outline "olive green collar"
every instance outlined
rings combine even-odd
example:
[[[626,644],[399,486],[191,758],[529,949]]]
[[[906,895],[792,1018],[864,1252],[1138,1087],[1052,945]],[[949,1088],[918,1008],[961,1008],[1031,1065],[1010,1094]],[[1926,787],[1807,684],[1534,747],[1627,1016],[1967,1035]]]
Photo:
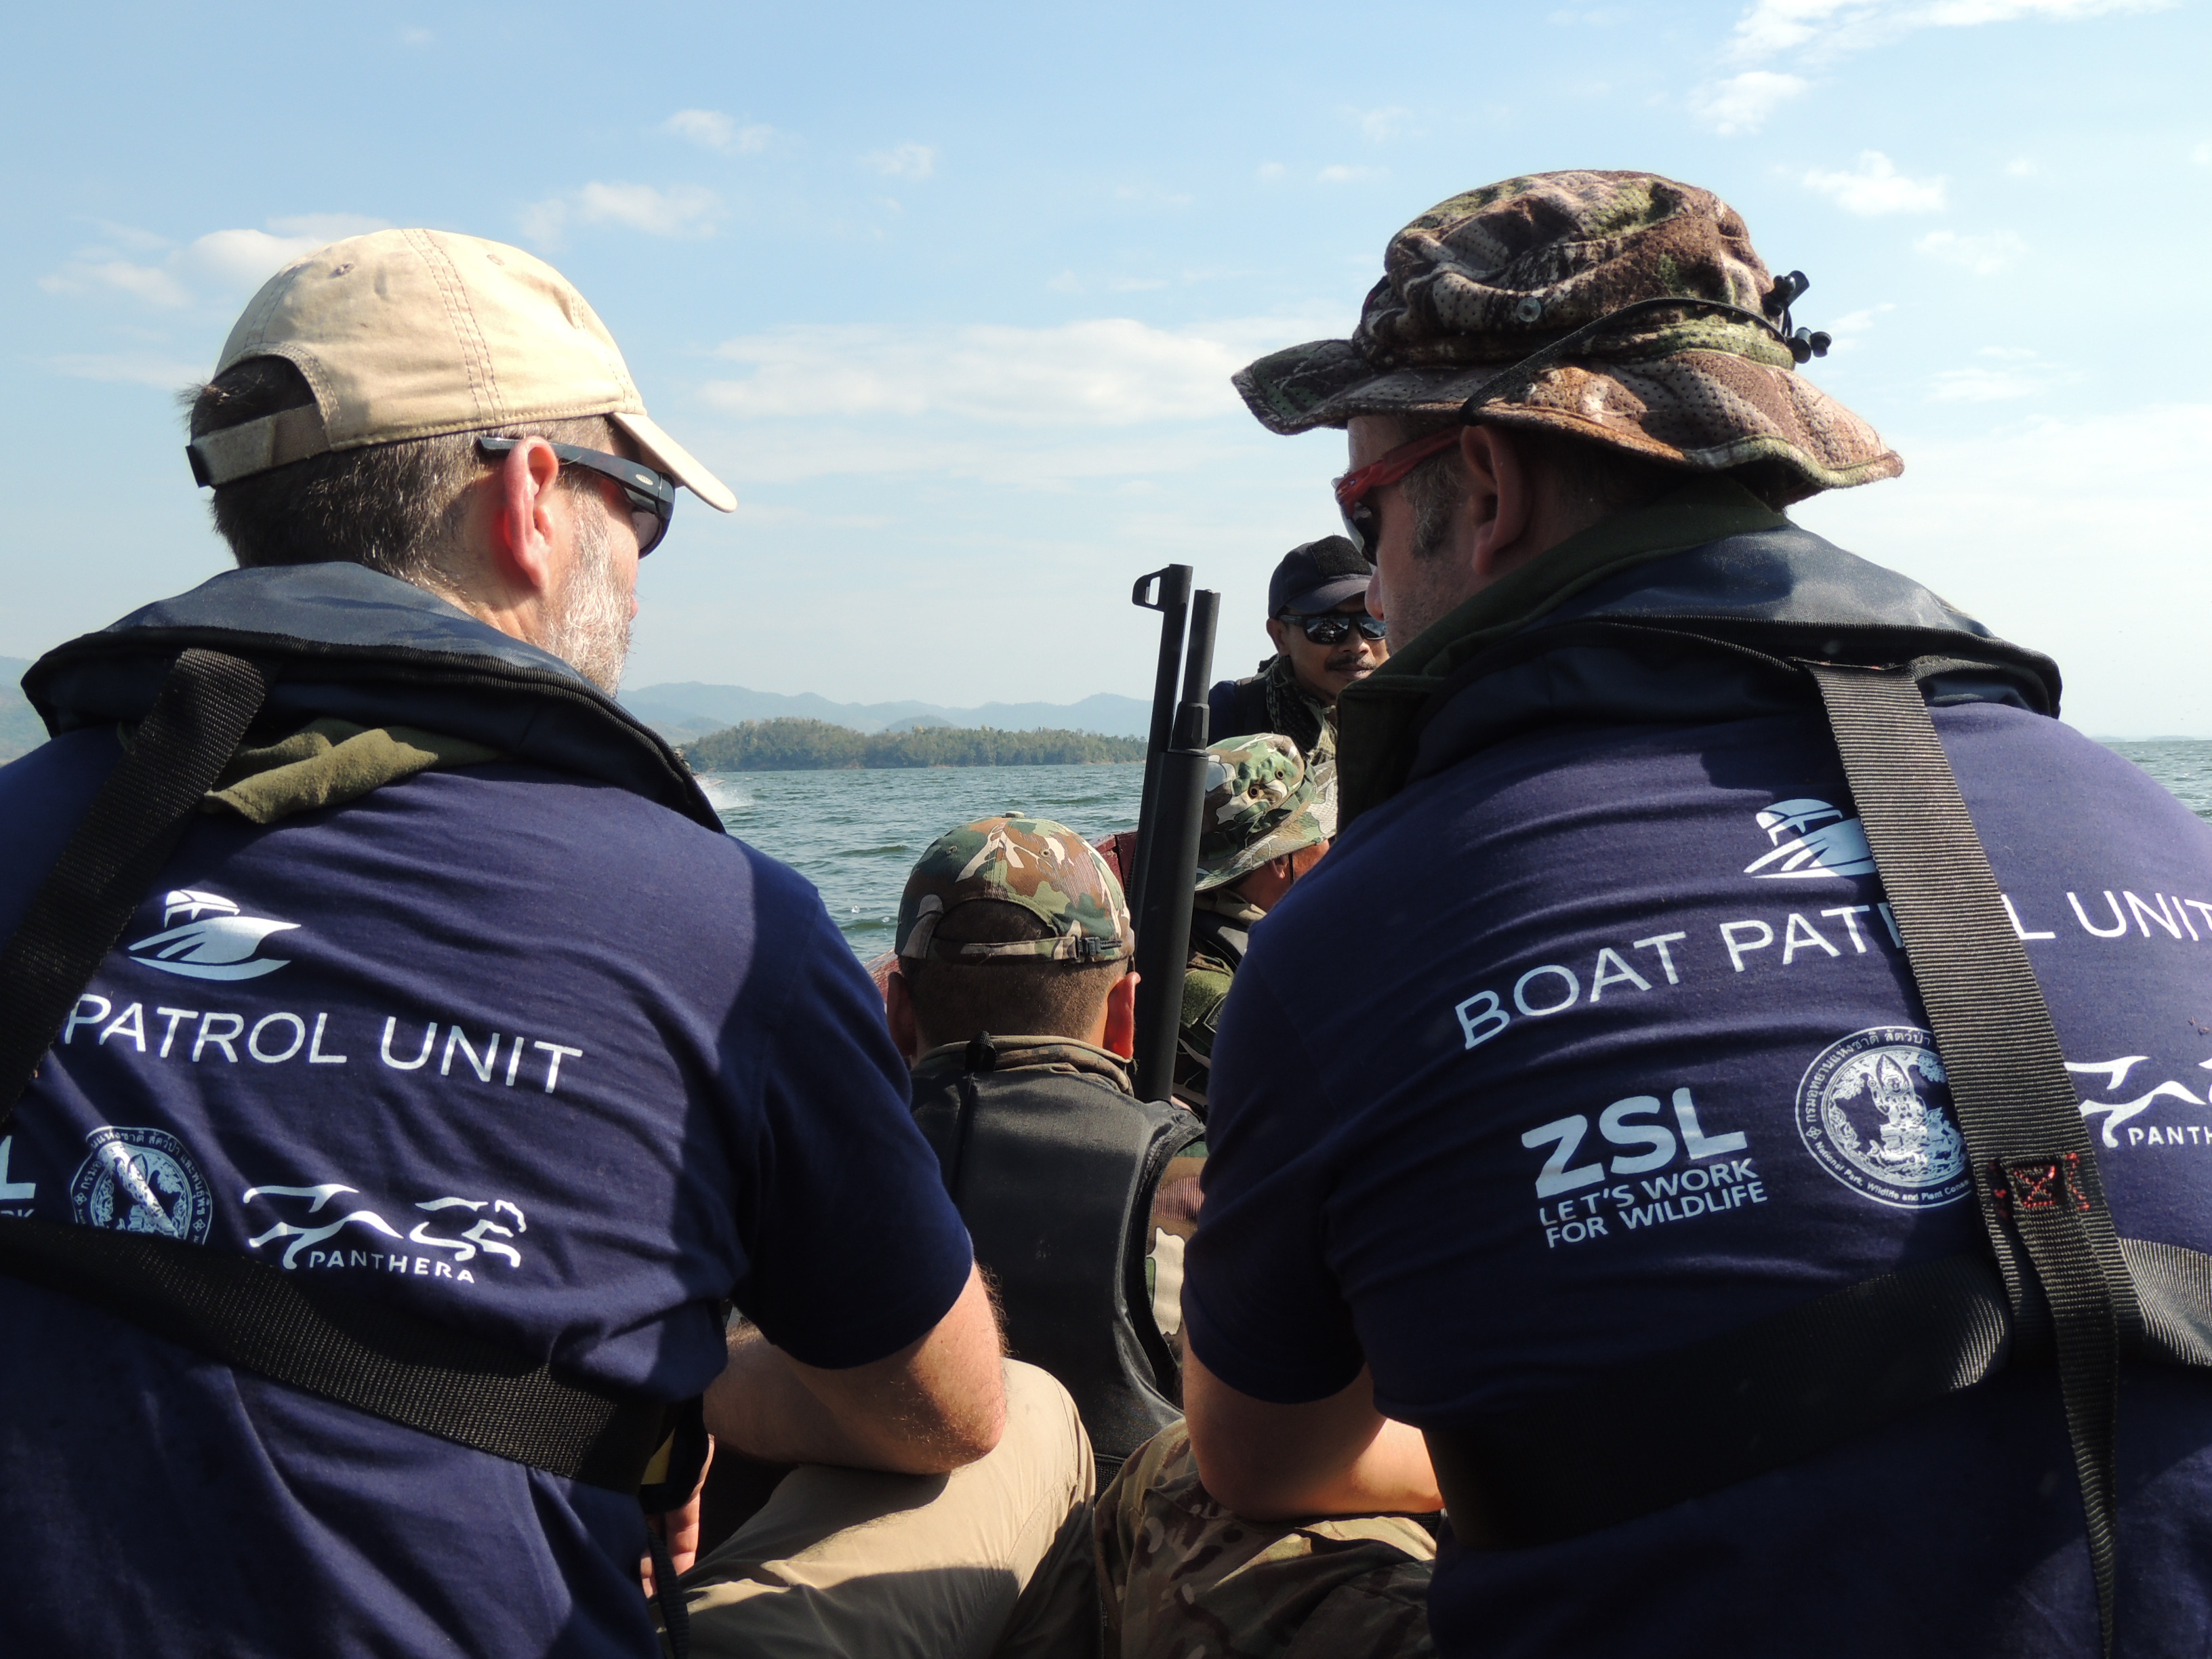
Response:
[[[1649,507],[1617,514],[1573,535],[1465,601],[1340,696],[1338,763],[1340,823],[1396,793],[1412,762],[1418,717],[1429,697],[1463,664],[1580,593],[1638,564],[1729,537],[1781,528],[1789,521],[1732,479],[1712,476],[1694,480]]]
[[[264,826],[301,812],[346,804],[377,788],[431,769],[450,769],[503,759],[501,752],[483,744],[403,726],[369,728],[342,719],[319,719],[277,741],[239,750],[200,803],[204,813],[232,812]],[[119,733],[127,750],[135,741],[135,728],[125,725]]]

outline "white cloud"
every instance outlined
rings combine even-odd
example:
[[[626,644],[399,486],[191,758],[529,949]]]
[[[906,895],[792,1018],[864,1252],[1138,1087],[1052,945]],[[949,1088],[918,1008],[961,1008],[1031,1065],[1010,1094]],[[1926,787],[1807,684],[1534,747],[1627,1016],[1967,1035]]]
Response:
[[[2166,9],[2177,0],[1756,0],[1735,25],[1729,54],[1740,62],[1758,63],[1786,53],[1801,58],[1827,58],[1887,43],[1923,28],[1976,27],[2036,17],[2053,21],[2078,21],[2099,16]]]
[[[688,109],[677,112],[662,125],[662,131],[709,150],[726,154],[749,155],[763,151],[776,135],[774,127],[759,124],[739,125],[731,116],[717,111]]]
[[[1808,527],[1864,556],[1923,580],[2007,637],[2054,655],[2066,672],[2065,718],[2088,732],[2212,732],[2212,710],[2202,691],[2201,619],[2212,606],[2212,480],[2201,459],[2212,447],[2212,403],[2197,401],[2069,418],[1989,419],[2003,410],[1929,409],[1923,412],[1945,436],[1882,428],[1908,462],[1902,479],[1818,497],[1790,511]]]
[[[1255,170],[1255,178],[1263,182],[1273,182],[1285,178],[1287,170],[1284,165],[1279,162],[1270,161],[1261,165]]]
[[[271,218],[265,229],[236,228],[210,232],[179,249],[155,234],[125,227],[102,227],[136,252],[169,248],[160,264],[138,264],[103,246],[82,249],[59,270],[40,279],[40,287],[55,293],[120,293],[154,307],[170,309],[190,306],[204,297],[227,300],[256,287],[289,263],[331,241],[387,226],[386,221],[349,214],[322,214]]]
[[[2201,166],[2212,166],[2212,142],[2204,142],[2196,146],[2191,155],[2191,160],[2194,164]]]
[[[1967,234],[1942,229],[1921,237],[1913,244],[1918,252],[1985,276],[2002,270],[2027,250],[2022,238],[2009,230]]]
[[[1389,177],[1388,169],[1346,165],[1331,165],[1321,168],[1316,176],[1316,182],[1323,184],[1341,184],[1382,179]]]
[[[1929,396],[1936,401],[1981,403],[2018,400],[2039,394],[2045,388],[2041,376],[2013,369],[1967,367],[1940,372],[1931,378]]]
[[[60,294],[95,293],[102,290],[126,295],[146,304],[166,308],[189,305],[192,296],[165,266],[142,265],[123,258],[100,258],[81,257],[40,279],[40,286],[47,292]]]
[[[1188,193],[1175,192],[1148,185],[1124,185],[1116,187],[1114,193],[1117,200],[1144,203],[1150,205],[1178,208],[1188,207],[1194,203],[1194,197]]]
[[[2037,162],[2028,157],[2018,157],[2008,163],[2004,170],[2007,176],[2016,178],[2033,178],[2039,175],[2041,169]]]
[[[401,31],[399,38],[403,44],[413,46],[422,46],[434,43],[435,36],[432,31],[421,27],[407,27]]]
[[[569,224],[617,224],[649,235],[685,237],[710,235],[723,207],[720,198],[710,189],[695,185],[675,185],[665,190],[641,184],[592,182],[568,196],[549,199],[525,208],[520,216],[526,235],[541,243],[556,242]]]
[[[933,147],[908,141],[884,150],[871,152],[860,157],[861,162],[885,176],[924,180],[934,175],[939,153]]]
[[[2028,347],[1984,346],[1975,353],[1987,363],[1941,371],[1930,378],[1928,396],[1938,403],[1989,403],[2016,401],[2039,396],[2055,385],[2076,377],[2056,371],[2053,366],[2045,363],[2037,351]]]
[[[1370,143],[1382,143],[1395,137],[1413,117],[1413,112],[1407,107],[1393,106],[1368,111],[1353,111],[1352,114],[1364,137]]]
[[[1810,83],[1797,76],[1755,69],[1699,88],[1692,97],[1692,112],[1703,125],[1723,137],[1756,131],[1781,105],[1803,94]]]
[[[988,422],[1115,427],[1233,415],[1242,407],[1228,376],[1260,352],[1297,337],[1311,319],[1255,319],[1178,331],[1160,330],[1133,319],[1108,318],[1039,329],[975,325],[906,336],[871,327],[796,326],[734,339],[720,347],[717,355],[750,368],[744,378],[709,383],[702,392],[708,404],[747,419],[951,416]]]
[[[1848,212],[1864,216],[1942,210],[1945,204],[1944,179],[1938,178],[1918,181],[1899,173],[1886,155],[1869,149],[1860,154],[1855,172],[1808,171],[1801,181],[1808,188],[1829,198]]]
[[[1863,337],[1872,330],[1881,315],[1897,308],[1893,302],[1882,302],[1872,307],[1852,311],[1826,323],[1824,328],[1832,338],[1831,355],[1847,354],[1856,348]]]
[[[48,368],[70,378],[145,386],[172,392],[203,379],[213,365],[191,363],[152,353],[112,353],[108,354],[64,354],[46,359]]]
[[[388,222],[350,215],[313,215],[270,219],[268,230],[234,229],[212,232],[196,240],[177,258],[179,266],[212,285],[240,289],[255,287],[289,263],[331,242],[387,227]]]
[[[103,220],[94,220],[94,223],[100,231],[102,241],[125,252],[141,253],[161,252],[172,249],[175,245],[172,239],[136,227]]]

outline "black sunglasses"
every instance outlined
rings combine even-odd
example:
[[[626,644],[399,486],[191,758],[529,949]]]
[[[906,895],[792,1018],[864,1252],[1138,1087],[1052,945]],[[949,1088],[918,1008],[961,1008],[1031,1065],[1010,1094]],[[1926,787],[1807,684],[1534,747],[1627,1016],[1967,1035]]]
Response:
[[[609,453],[547,441],[557,459],[565,465],[582,466],[612,480],[622,488],[629,503],[641,558],[653,550],[665,535],[673,510],[677,484],[673,479],[640,463]],[[485,456],[503,456],[526,440],[509,437],[481,437],[477,447]]]
[[[1277,620],[1301,629],[1310,642],[1330,647],[1346,641],[1354,625],[1366,640],[1379,641],[1386,637],[1387,625],[1384,620],[1365,613],[1335,611],[1307,615],[1284,612]]]

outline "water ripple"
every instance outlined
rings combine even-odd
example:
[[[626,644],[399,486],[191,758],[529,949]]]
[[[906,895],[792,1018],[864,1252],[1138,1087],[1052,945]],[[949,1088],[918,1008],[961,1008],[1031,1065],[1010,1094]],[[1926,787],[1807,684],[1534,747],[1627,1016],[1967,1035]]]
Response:
[[[887,947],[904,881],[922,849],[947,829],[995,813],[1018,811],[1058,820],[1091,838],[1135,826],[1142,782],[1142,766],[1129,763],[1014,768],[918,769],[702,775],[700,782],[726,829],[760,849],[793,866],[817,885],[833,918],[860,955],[871,957]]]

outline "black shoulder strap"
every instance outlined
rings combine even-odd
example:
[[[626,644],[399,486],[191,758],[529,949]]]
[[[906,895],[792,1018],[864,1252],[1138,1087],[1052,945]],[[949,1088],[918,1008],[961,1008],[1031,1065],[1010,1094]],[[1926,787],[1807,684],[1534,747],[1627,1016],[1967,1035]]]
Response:
[[[1908,671],[1810,664],[1946,1074],[1981,1207],[1990,1255],[1950,1259],[1883,1276],[1704,1343],[1608,1374],[1583,1389],[1467,1426],[1427,1432],[1456,1534],[1476,1547],[1514,1547],[1559,1540],[1661,1509],[1808,1456],[1991,1374],[2014,1354],[2056,1358],[2085,1513],[2106,1653],[2112,1644],[2118,1366],[2123,1349],[2169,1363],[2212,1365],[2212,1260],[2166,1245],[2117,1239],[2078,1103],[2048,1012],[1914,679]],[[1636,1420],[1657,1401],[1705,1431],[1680,1442],[1698,1449],[1692,1461],[1610,1446],[1592,1425]],[[1586,1480],[1559,1466],[1561,1449],[1572,1447]]]
[[[161,687],[131,748],[108,776],[0,954],[0,1129],[7,1120],[85,986],[117,940],[202,799],[231,757],[266,694],[266,682],[256,665],[235,657],[196,648],[182,653]]]
[[[158,1237],[28,1220],[0,1221],[0,1272],[82,1299],[220,1361],[462,1444],[592,1484],[634,1492],[663,1434],[661,1405],[613,1398],[552,1375],[545,1364],[368,1297],[331,1291],[267,1263]],[[116,939],[262,702],[266,682],[250,662],[196,648],[180,655],[131,748],[99,792],[0,955],[0,1121],[4,1124],[70,1009]]]
[[[2051,1018],[1915,680],[1905,671],[1812,664],[1844,769],[1946,1074],[1989,1241],[2015,1322],[2027,1322],[2030,1295],[2039,1291],[2047,1307],[2097,1591],[2103,1649],[2112,1653],[2117,1515],[2116,1438],[2122,1336],[2137,1335],[2142,1320],[2100,1179],[2094,1149]]]

